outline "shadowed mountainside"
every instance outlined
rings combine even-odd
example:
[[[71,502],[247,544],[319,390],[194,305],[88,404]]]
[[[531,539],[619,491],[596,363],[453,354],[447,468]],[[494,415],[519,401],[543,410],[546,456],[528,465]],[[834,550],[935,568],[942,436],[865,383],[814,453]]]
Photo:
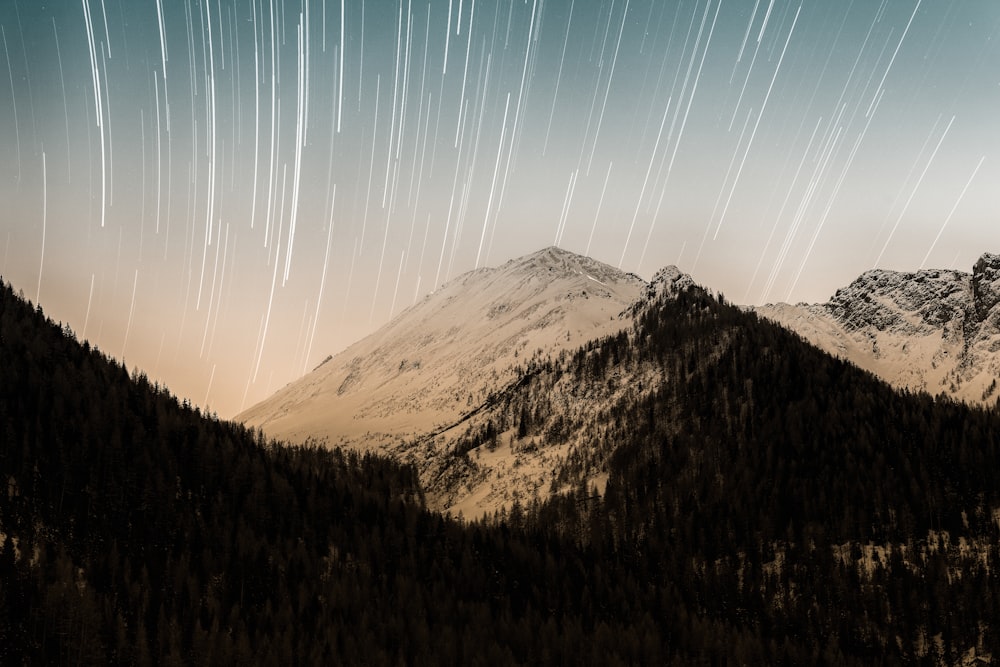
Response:
[[[818,351],[787,330],[727,304],[667,270],[646,289],[629,328],[532,365],[510,390],[467,420],[465,445],[449,451],[456,466],[472,466],[490,448],[490,425],[542,451],[573,431],[583,434],[549,500],[521,498],[489,521],[465,525],[424,510],[415,470],[376,457],[274,445],[244,427],[209,419],[89,348],[4,287],[0,291],[0,467],[7,493],[0,494],[0,658],[6,664],[364,663],[369,664],[680,664],[728,661],[749,664],[957,664],[1000,655],[998,578],[1000,421],[996,413],[922,395],[902,395],[867,373]],[[564,409],[574,392],[596,406],[584,422]],[[579,471],[605,474],[603,494]],[[650,380],[622,387],[621,377]]]

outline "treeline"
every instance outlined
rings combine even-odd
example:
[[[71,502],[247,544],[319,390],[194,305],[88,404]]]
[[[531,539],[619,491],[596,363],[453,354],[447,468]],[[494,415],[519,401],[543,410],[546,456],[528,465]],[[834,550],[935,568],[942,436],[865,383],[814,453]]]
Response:
[[[793,335],[696,288],[639,308],[634,330],[532,367],[528,379],[470,423],[474,447],[510,430],[539,447],[587,433],[564,479],[579,480],[600,469],[609,475],[603,495],[583,483],[552,499],[516,506],[490,521],[466,525],[425,510],[414,469],[379,458],[268,442],[258,433],[204,415],[84,344],[4,286],[0,288],[0,663],[5,664],[759,664],[938,664],[1000,654],[996,507],[1000,417],[925,395],[901,396],[869,375],[822,354]],[[611,397],[596,425],[572,410],[571,393]]]

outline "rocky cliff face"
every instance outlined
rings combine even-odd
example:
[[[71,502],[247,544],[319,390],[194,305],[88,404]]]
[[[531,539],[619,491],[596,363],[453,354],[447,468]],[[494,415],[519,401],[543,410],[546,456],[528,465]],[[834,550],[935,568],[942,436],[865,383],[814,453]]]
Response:
[[[974,266],[972,278],[972,295],[978,321],[982,323],[988,319],[995,306],[1000,302],[1000,255],[991,254],[987,253],[980,257]]]
[[[865,272],[849,285],[837,291],[826,304],[772,304],[757,309],[760,313],[794,330],[818,346],[873,372],[895,385],[913,390],[924,390],[935,394],[943,392],[961,400],[977,403],[996,401],[996,382],[1000,374],[1000,255],[984,254],[975,264],[971,273],[949,270],[924,270],[913,272],[874,270]]]

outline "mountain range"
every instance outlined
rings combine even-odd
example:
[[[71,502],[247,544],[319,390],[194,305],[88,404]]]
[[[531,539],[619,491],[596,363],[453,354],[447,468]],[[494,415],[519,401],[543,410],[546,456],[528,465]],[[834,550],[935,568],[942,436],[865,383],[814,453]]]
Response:
[[[236,418],[281,440],[378,451],[417,468],[430,507],[474,518],[582,483],[604,490],[608,451],[594,440],[624,397],[643,396],[669,380],[655,363],[617,371],[607,384],[553,380],[540,397],[524,398],[530,380],[550,371],[577,349],[599,351],[608,337],[635,335],[638,319],[655,302],[695,286],[691,277],[672,266],[659,271],[649,283],[633,275],[553,246],[494,268],[478,269],[452,280],[376,332],[325,361],[319,367]],[[822,305],[769,304],[754,311],[792,330],[821,349],[871,372],[900,389],[942,394],[977,404],[993,399],[1000,370],[1000,256],[984,254],[970,273],[930,269],[911,274],[877,269],[865,273]],[[511,402],[552,405],[541,434],[526,433],[519,415],[510,416]]]

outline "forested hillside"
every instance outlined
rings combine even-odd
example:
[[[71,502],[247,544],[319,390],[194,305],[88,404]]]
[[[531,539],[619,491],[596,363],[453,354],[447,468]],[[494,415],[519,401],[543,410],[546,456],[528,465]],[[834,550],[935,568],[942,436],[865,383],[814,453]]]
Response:
[[[0,664],[684,664],[713,662],[815,664],[950,664],[998,654],[997,489],[993,479],[1000,463],[1000,420],[995,413],[924,396],[901,396],[869,375],[807,346],[800,338],[695,288],[651,298],[638,312],[635,329],[527,369],[523,384],[481,416],[481,425],[542,447],[579,427],[564,410],[568,386],[580,393],[632,377],[647,378],[615,398],[566,466],[568,483],[573,467],[602,469],[608,476],[603,495],[583,483],[548,501],[523,502],[491,521],[465,525],[425,510],[413,470],[381,459],[271,443],[249,430],[199,413],[92,349],[3,286],[0,295]],[[454,454],[470,464],[488,438]]]
[[[775,645],[800,664],[818,659],[949,664],[999,654],[1000,582],[997,577],[1000,450],[1000,421],[996,410],[974,409],[941,396],[901,395],[871,375],[806,345],[797,335],[695,288],[647,303],[632,333],[593,343],[571,358],[536,371],[522,395],[537,398],[510,401],[505,417],[522,433],[543,443],[560,416],[538,405],[538,395],[560,404],[559,387],[600,386],[621,377],[644,377],[643,369],[657,368],[663,379],[653,387],[637,387],[607,409],[607,419],[579,446],[564,473],[567,482],[599,467],[609,475],[603,496],[584,487],[532,507],[529,520],[583,541],[600,553],[626,560],[638,578],[674,585],[684,610],[700,620],[694,629],[708,638],[728,623],[741,629],[735,655],[752,661],[773,659]]]

